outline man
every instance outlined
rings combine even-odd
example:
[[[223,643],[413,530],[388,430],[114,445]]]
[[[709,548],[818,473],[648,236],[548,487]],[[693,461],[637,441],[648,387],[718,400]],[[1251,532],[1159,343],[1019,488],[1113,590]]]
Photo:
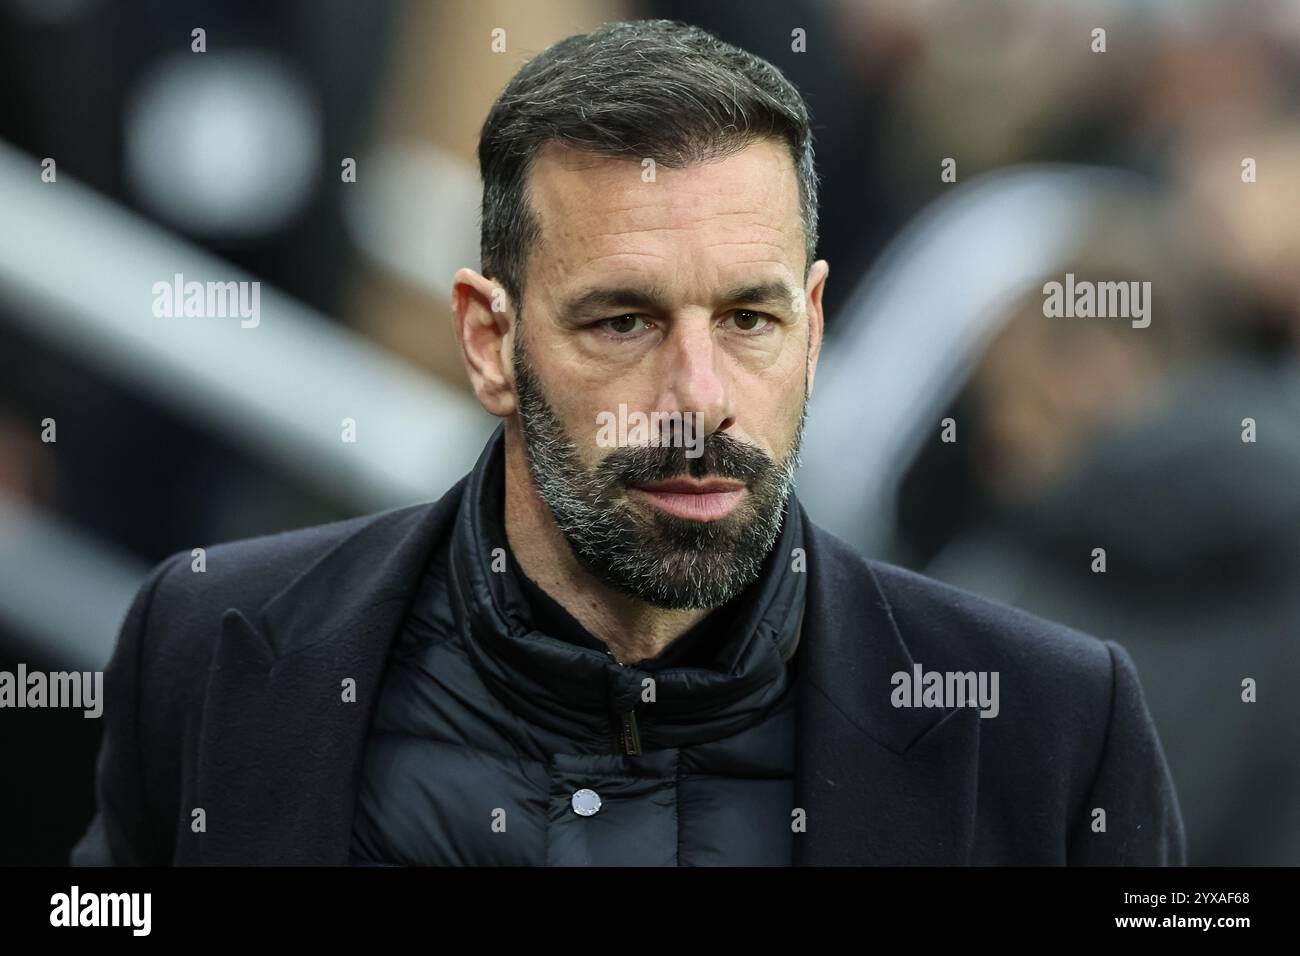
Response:
[[[1172,784],[1131,663],[1121,649],[893,567],[864,560],[809,521],[790,491],[821,342],[827,263],[816,260],[816,189],[807,108],[775,68],[698,30],[666,22],[617,23],[555,45],[525,66],[501,94],[481,133],[483,271],[456,274],[453,312],[463,356],[477,399],[503,421],[472,473],[436,503],[211,549],[202,575],[183,553],[157,567],[134,601],[109,672],[98,811],[73,860],[104,863],[497,864],[553,865],[1158,864],[1183,862],[1183,830]]]

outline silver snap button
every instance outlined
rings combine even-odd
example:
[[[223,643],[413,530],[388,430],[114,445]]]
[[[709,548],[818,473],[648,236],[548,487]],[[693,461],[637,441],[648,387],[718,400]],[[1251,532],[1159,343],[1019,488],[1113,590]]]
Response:
[[[582,816],[592,816],[600,809],[602,802],[598,794],[594,790],[584,788],[577,791],[572,795],[571,804],[574,812]]]

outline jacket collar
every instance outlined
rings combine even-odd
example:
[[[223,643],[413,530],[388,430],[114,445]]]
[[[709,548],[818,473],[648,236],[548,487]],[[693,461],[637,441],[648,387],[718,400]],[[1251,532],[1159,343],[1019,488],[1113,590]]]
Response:
[[[787,555],[803,542],[799,514],[786,521],[758,580],[727,609],[735,615],[715,613],[703,625],[726,627],[711,667],[671,667],[650,671],[633,664],[619,665],[609,653],[549,635],[535,628],[519,585],[500,557],[511,553],[500,521],[492,520],[504,501],[504,436],[499,428],[468,479],[451,546],[452,598],[456,616],[474,662],[493,691],[512,708],[532,721],[597,750],[614,752],[619,714],[635,713],[643,750],[654,750],[702,742],[727,736],[761,719],[790,686],[786,663],[796,650],[805,591],[805,575],[793,572]],[[652,686],[653,704],[643,693]]]
[[[198,743],[196,804],[206,812],[206,832],[195,835],[182,827],[175,858],[182,863],[346,865],[366,737],[389,652],[434,549],[450,535],[468,482],[464,479],[437,502],[389,512],[357,523],[358,528],[251,616],[233,608],[225,611],[210,670]],[[795,864],[965,863],[972,837],[979,722],[975,709],[894,709],[889,703],[891,674],[910,670],[913,662],[898,622],[874,569],[840,540],[813,525],[799,507],[807,553],[807,603],[797,663],[798,705],[795,802],[806,813],[807,829],[795,837]],[[344,681],[355,680],[355,703],[344,702]]]

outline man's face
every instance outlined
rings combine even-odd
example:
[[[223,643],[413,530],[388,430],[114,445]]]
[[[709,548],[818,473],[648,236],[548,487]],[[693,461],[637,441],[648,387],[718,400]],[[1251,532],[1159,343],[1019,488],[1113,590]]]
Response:
[[[522,310],[513,345],[519,409],[533,480],[577,558],[604,582],[662,608],[710,608],[726,602],[754,580],[776,537],[793,482],[811,373],[820,339],[821,267],[804,282],[804,245],[794,167],[781,144],[761,140],[722,160],[681,169],[657,168],[647,176],[648,164],[549,147],[537,158],[530,176],[530,205],[541,226],[541,239],[530,252]],[[679,413],[688,427],[638,438],[635,413]],[[608,427],[632,420],[632,434]],[[611,432],[624,444],[610,448]]]

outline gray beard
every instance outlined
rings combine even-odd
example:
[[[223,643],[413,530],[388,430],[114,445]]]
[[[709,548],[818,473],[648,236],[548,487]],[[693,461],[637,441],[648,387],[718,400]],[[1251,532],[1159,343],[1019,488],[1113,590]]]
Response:
[[[591,471],[583,468],[577,449],[544,394],[526,356],[520,328],[514,351],[518,401],[529,469],[537,489],[578,561],[603,583],[656,607],[668,609],[711,609],[730,601],[756,580],[780,532],[785,509],[794,485],[807,409],[806,392],[792,451],[778,465],[759,449],[719,432],[707,437],[701,457],[691,459],[681,447],[628,447],[615,449]],[[740,479],[750,487],[745,499],[731,514],[714,521],[694,521],[659,512],[648,515],[627,500],[627,483],[656,481],[687,475]]]

